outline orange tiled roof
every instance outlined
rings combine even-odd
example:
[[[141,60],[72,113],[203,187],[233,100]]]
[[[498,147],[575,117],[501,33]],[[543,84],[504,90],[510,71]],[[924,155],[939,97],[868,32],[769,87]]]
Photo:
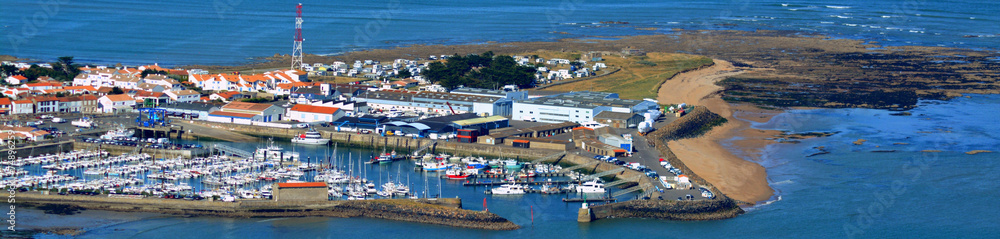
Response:
[[[318,106],[299,104],[294,105],[290,110],[295,111],[315,113],[324,114],[333,114],[340,109],[334,107]]]
[[[127,101],[132,101],[135,99],[130,96],[126,94],[118,94],[116,95],[106,95],[110,100],[114,102]]]

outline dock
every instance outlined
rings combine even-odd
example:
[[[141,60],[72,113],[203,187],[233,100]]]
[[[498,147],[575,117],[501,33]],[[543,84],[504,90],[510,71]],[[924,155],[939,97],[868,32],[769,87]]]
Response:
[[[466,179],[487,178],[508,178],[512,177],[517,178],[522,178],[517,174],[480,174],[478,175],[471,175]],[[539,173],[534,177],[569,177],[569,174],[563,173]],[[440,178],[444,179],[448,179],[447,175],[441,175]]]
[[[562,201],[565,202],[610,202],[617,201],[618,199],[611,197],[613,198],[589,198],[585,199],[581,198],[563,198]]]
[[[575,180],[561,180],[557,181],[516,181],[512,182],[508,181],[500,181],[492,182],[494,181],[484,182],[472,181],[464,183],[463,182],[463,186],[499,186],[505,184],[510,184],[533,185],[554,184],[558,185],[559,184],[572,184],[581,183],[581,181]]]

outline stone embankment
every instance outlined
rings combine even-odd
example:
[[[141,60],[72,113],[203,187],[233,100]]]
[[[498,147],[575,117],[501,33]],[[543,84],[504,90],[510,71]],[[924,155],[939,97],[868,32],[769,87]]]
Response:
[[[365,217],[443,225],[468,228],[494,230],[517,230],[519,226],[498,215],[489,212],[465,210],[460,208],[461,203],[460,199],[394,199],[347,201],[282,202],[266,200],[251,200],[235,202],[203,201],[188,201],[184,200],[147,198],[143,199],[111,198],[104,196],[46,195],[34,192],[18,193],[17,203],[29,206],[62,205],[73,206],[88,209],[130,212],[149,212],[182,215],[232,217],[242,218],[251,217],[296,217],[317,216],[340,217]]]
[[[727,198],[716,200],[683,201],[665,200],[634,200],[623,202],[592,206],[591,207],[594,217],[598,219],[605,218],[650,218],[676,220],[712,220],[725,219],[735,217],[745,212],[737,206],[736,202]]]

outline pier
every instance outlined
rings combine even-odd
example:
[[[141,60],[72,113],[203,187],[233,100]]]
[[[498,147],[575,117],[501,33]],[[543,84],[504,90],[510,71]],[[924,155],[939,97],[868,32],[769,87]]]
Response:
[[[463,186],[497,186],[505,184],[512,184],[531,185],[558,184],[571,184],[582,183],[581,181],[575,180],[561,180],[557,181],[500,181],[492,182],[494,181],[486,182],[482,182],[474,181],[463,183]]]
[[[211,148],[213,152],[220,152],[227,155],[232,155],[239,156],[245,158],[251,158],[253,157],[253,153],[248,151],[239,149],[229,146],[218,144],[214,144]]]
[[[471,175],[466,179],[487,178],[508,178],[512,177],[519,178],[519,174],[482,174],[478,175]],[[535,175],[537,177],[569,177],[569,174],[563,173],[540,173]],[[441,178],[444,179],[450,179],[446,175],[442,175]]]
[[[618,201],[618,199],[612,197],[610,198],[585,198],[587,199],[581,198],[563,198],[562,201],[567,203],[572,202],[611,202]]]

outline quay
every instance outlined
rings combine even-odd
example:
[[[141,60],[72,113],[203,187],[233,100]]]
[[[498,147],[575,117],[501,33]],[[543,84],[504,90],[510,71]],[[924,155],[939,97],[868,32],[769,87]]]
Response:
[[[518,177],[518,174],[480,174],[478,175],[469,175],[468,179],[485,178],[503,178]],[[535,175],[537,177],[569,177],[570,175],[566,173],[540,173]],[[439,177],[443,179],[449,179],[446,174]]]
[[[560,180],[558,181],[516,181],[510,182],[512,181],[482,182],[472,181],[464,183],[463,182],[463,186],[497,186],[505,184],[512,184],[533,185],[556,184],[571,184],[582,183],[582,181],[576,180]]]
[[[619,200],[617,199],[612,197],[610,198],[585,198],[587,199],[581,198],[563,198],[562,201],[567,203],[574,202],[614,202]]]

